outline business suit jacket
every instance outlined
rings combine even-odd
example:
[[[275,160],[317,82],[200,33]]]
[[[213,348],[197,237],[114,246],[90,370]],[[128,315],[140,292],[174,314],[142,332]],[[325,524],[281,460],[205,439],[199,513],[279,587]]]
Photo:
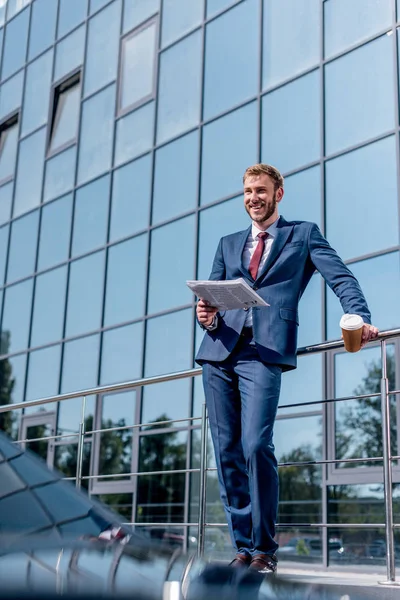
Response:
[[[270,306],[253,308],[253,335],[261,360],[267,363],[281,365],[284,371],[296,368],[296,360],[298,320],[298,303],[313,273],[317,269],[340,300],[344,313],[360,314],[366,324],[371,322],[371,316],[365,298],[355,277],[323,236],[315,223],[300,221],[288,222],[280,216],[271,250],[265,265],[254,281],[242,262],[243,251],[252,226],[247,229],[224,237],[220,239],[209,280],[232,280],[243,277],[247,282]],[[238,340],[246,318],[246,311],[241,309],[218,312],[218,327],[213,331],[207,331],[196,357],[198,363],[223,361],[230,355]]]

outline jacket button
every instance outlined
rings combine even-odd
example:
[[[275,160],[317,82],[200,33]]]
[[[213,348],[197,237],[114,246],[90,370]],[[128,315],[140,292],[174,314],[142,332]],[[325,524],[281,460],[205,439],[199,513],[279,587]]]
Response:
[[[253,290],[258,290],[258,286],[254,285],[253,286]]]

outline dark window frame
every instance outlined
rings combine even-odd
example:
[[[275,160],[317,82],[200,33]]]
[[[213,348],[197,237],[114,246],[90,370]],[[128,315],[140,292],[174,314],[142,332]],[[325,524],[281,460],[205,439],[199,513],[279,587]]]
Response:
[[[55,132],[57,111],[60,99],[64,93],[75,87],[79,86],[80,90],[80,106],[81,104],[81,95],[82,73],[80,67],[79,69],[68,75],[59,82],[54,85],[52,89],[52,94],[49,123],[46,146],[47,148],[47,153],[46,158],[50,158],[61,153],[65,150],[76,144],[77,144],[79,136],[80,120],[80,116],[81,110],[79,110],[76,125],[76,133],[75,137],[71,137],[68,141],[59,146],[52,148],[51,147],[52,140]]]
[[[0,162],[2,154],[4,145],[4,133],[16,126],[17,127],[17,147],[18,145],[19,139],[19,133],[18,128],[20,120],[20,110],[12,114],[7,116],[0,125]],[[17,164],[18,148],[17,148],[16,157],[13,173],[5,177],[0,180],[0,184],[1,186],[14,180]]]

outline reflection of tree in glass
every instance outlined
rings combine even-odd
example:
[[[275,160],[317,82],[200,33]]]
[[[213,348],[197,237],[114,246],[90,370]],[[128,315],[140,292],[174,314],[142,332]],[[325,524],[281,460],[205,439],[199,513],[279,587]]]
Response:
[[[12,378],[12,367],[10,362],[7,358],[0,361],[0,405],[7,405],[12,403],[12,393],[15,383],[15,379]],[[12,437],[15,437],[14,424],[15,419],[11,411],[4,413],[0,413],[0,429]],[[7,354],[9,350],[10,338],[10,332],[6,331],[1,333],[0,342],[1,350],[2,354]]]
[[[185,490],[185,474],[175,474],[171,475],[167,474],[158,475],[149,475],[139,476],[138,483],[138,498],[137,521],[142,522],[162,521],[169,522],[180,522],[183,517]],[[145,472],[169,470],[178,470],[186,468],[186,442],[178,441],[178,431],[142,436],[141,438],[139,458],[139,472]],[[152,425],[144,428],[145,431],[166,427],[163,425]],[[162,414],[154,422],[159,422],[169,420],[167,414]]]
[[[337,419],[336,428],[336,458],[364,458],[382,456],[383,452],[382,441],[382,425],[381,400],[379,396],[356,400],[349,406],[340,410],[340,419]],[[354,391],[355,395],[380,393],[381,367],[380,359],[369,363],[367,374],[363,379],[361,384]],[[388,346],[387,361],[387,371],[389,383],[389,390],[395,390],[395,360],[393,348]],[[391,448],[393,455],[396,451],[397,424],[396,419],[396,404],[394,400],[390,404],[391,432]],[[356,467],[361,465],[355,463],[347,463],[346,467]],[[374,466],[373,462],[366,461],[362,466]]]

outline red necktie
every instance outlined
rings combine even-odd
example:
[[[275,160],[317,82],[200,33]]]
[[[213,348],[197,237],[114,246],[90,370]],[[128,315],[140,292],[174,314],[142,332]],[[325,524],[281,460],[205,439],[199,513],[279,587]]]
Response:
[[[257,235],[258,240],[259,240],[253,255],[251,258],[249,266],[249,272],[253,279],[256,280],[259,267],[262,256],[264,251],[265,245],[265,241],[268,235],[266,232],[262,232]]]

